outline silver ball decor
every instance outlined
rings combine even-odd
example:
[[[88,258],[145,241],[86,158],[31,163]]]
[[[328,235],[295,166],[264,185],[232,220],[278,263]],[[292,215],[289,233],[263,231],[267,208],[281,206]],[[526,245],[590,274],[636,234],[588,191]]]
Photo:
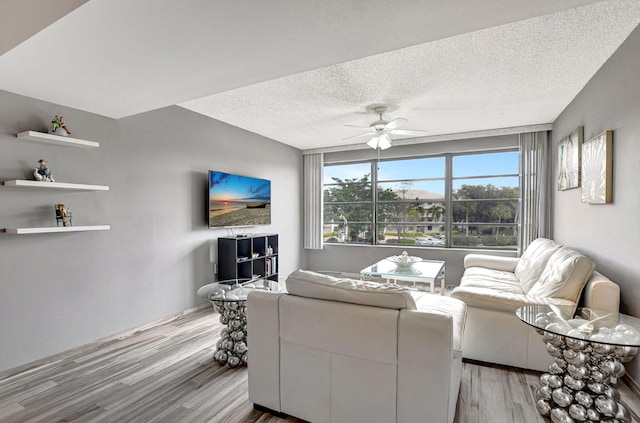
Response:
[[[553,375],[548,378],[549,386],[549,387],[554,388],[554,389],[563,386],[563,382],[561,377],[557,375]]]
[[[234,345],[233,352],[238,355],[242,355],[246,350],[247,352],[247,347],[245,342],[239,341],[241,342],[238,342]]]
[[[248,351],[247,351],[243,353],[241,359],[243,364],[246,365],[247,365],[248,361]]]
[[[540,400],[550,400],[553,390],[548,386],[540,386],[536,391],[536,398]]]
[[[540,383],[544,386],[548,386],[549,384],[549,377],[552,375],[548,373],[543,373],[540,377]]]
[[[582,422],[587,420],[587,411],[585,407],[581,405],[577,404],[572,404],[569,408],[569,415],[575,420],[579,422]]]
[[[226,351],[222,350],[219,350],[214,353],[214,360],[219,363],[222,364],[226,363],[228,358],[228,355]]]
[[[220,364],[227,365],[233,368],[238,366],[247,364],[247,346],[246,342],[247,330],[246,307],[246,301],[233,301],[229,299],[229,294],[226,301],[217,301],[218,308],[220,312],[220,322],[226,326],[220,332],[221,339],[216,343],[216,351],[214,354],[214,360]]]
[[[578,404],[579,404],[587,408],[591,407],[593,403],[593,398],[587,392],[581,391],[575,393],[574,398]]]
[[[244,339],[246,335],[246,332],[241,330],[237,330],[230,333],[231,338],[235,341],[240,341]]]
[[[227,338],[221,341],[223,342],[221,344],[222,350],[228,351],[232,350],[234,343],[232,339],[228,338]]]
[[[568,372],[573,378],[580,380],[586,378],[589,374],[590,373],[588,369],[584,366],[578,366],[570,364],[566,367]]]
[[[548,342],[547,347],[547,351],[552,357],[557,358],[562,358],[563,354],[562,350],[558,347]]]
[[[232,355],[231,354],[228,358],[227,363],[230,367],[234,368],[241,364],[241,360],[238,356]]]
[[[606,416],[611,417],[615,416],[618,411],[618,404],[612,399],[605,396],[598,396],[595,400],[595,407],[597,411]]]
[[[620,394],[614,385],[625,373],[625,364],[633,359],[639,351],[638,347],[626,346],[626,337],[640,337],[637,332],[630,333],[629,329],[621,325],[614,330],[599,327],[599,337],[596,342],[591,341],[582,333],[569,334],[574,337],[556,335],[548,331],[561,332],[557,322],[549,322],[541,334],[548,353],[553,359],[547,372],[540,375],[540,387],[535,391],[536,407],[539,414],[548,418],[554,423],[595,422],[628,423],[632,421],[629,412],[624,405],[620,403]],[[544,314],[536,318],[542,323],[546,322],[550,316]],[[617,340],[622,345],[614,345]]]
[[[550,415],[552,423],[574,423],[574,421],[570,416],[568,412],[563,408],[553,408]]]
[[[573,399],[572,395],[570,393],[567,389],[561,388],[556,388],[552,393],[552,399],[554,403],[563,408],[568,407],[571,403]]]
[[[551,413],[551,408],[550,404],[548,400],[538,400],[536,403],[536,408],[539,414],[543,416],[547,416]]]
[[[587,409],[587,417],[588,421],[599,421],[601,420],[601,416],[600,415],[595,409],[591,408]]]

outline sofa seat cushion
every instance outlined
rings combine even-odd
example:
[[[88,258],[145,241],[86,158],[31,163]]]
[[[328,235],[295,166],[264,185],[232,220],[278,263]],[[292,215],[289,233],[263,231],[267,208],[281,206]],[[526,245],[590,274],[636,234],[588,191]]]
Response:
[[[584,287],[595,269],[595,264],[592,260],[576,251],[565,247],[556,250],[550,257],[539,279],[531,288],[527,294],[534,296],[562,298],[577,303]]]
[[[539,279],[549,259],[553,253],[562,247],[561,245],[552,240],[544,238],[538,238],[531,242],[519,260],[514,272],[521,285],[523,292],[528,292],[531,288]]]
[[[287,290],[290,295],[356,304],[395,309],[416,309],[416,304],[408,288],[390,284],[336,277],[311,271],[297,270],[290,274],[286,281]]]
[[[499,310],[514,313],[519,307],[532,304],[560,305],[565,306],[575,307],[577,303],[564,299],[529,295],[525,294],[508,293],[500,290],[484,287],[461,287],[455,288],[452,292],[451,297],[463,301],[467,306],[487,309],[492,310]]]
[[[453,324],[453,350],[459,352],[463,349],[463,341],[467,307],[465,303],[457,299],[445,296],[437,295],[422,291],[413,291],[412,294],[416,303],[417,311],[421,312],[438,314],[451,316]]]
[[[511,272],[491,269],[480,267],[470,267],[465,270],[459,286],[470,287],[490,288],[500,290],[510,293],[521,294],[525,293],[522,289],[520,283],[515,274]]]

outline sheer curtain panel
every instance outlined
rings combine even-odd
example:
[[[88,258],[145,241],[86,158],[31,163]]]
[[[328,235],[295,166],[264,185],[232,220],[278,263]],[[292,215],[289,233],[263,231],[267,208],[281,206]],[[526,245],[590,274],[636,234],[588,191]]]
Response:
[[[322,204],[323,172],[323,153],[304,155],[304,249],[322,249],[323,245],[322,229],[323,227]]]
[[[521,215],[519,251],[519,256],[533,240],[539,237],[550,237],[550,211],[551,205],[549,184],[550,180],[550,161],[548,141],[548,135],[547,131],[519,134],[520,162],[520,170],[521,174],[520,185],[522,202],[521,207]]]

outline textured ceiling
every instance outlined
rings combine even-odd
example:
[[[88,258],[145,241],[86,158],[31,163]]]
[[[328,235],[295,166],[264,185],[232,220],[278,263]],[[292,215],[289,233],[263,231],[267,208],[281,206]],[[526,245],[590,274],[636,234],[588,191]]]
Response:
[[[422,1],[346,0],[341,2],[284,0],[264,2],[240,2],[236,0],[90,0],[0,56],[0,89],[115,118],[120,118],[175,104],[301,149],[346,145],[341,139],[359,133],[344,124],[367,125],[377,116],[365,113],[367,105],[383,103],[390,107],[386,118],[409,118],[408,129],[425,129],[430,136],[552,122],[640,21],[640,3],[636,0],[558,0]],[[10,32],[36,13],[16,0],[4,9],[0,35]]]

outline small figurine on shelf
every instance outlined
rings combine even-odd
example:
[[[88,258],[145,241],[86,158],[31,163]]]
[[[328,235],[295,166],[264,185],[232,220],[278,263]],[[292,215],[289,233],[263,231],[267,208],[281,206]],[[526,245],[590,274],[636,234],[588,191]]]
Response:
[[[55,206],[57,226],[61,226],[68,227],[72,226],[72,214],[70,210],[63,204],[56,204]]]
[[[51,121],[51,125],[49,129],[49,133],[62,136],[66,136],[71,134],[69,130],[64,121],[64,116],[55,115],[54,119]]]
[[[46,163],[48,162],[44,159],[38,160],[38,166],[34,172],[34,176],[37,181],[48,182],[55,182],[52,176],[52,174]]]

